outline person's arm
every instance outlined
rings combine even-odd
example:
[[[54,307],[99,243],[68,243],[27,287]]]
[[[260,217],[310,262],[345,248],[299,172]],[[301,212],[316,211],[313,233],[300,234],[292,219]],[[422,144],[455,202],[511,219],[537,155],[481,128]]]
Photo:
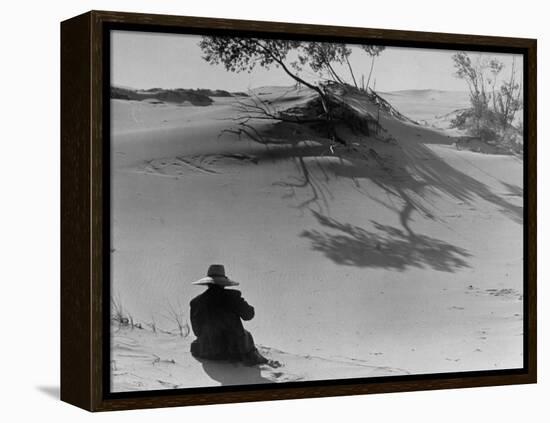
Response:
[[[233,307],[236,312],[240,317],[241,319],[246,320],[250,320],[254,317],[255,313],[254,307],[248,304],[242,297],[241,292],[236,290],[231,290],[232,294],[233,300]]]
[[[192,330],[196,337],[200,337],[200,327],[198,323],[197,318],[198,310],[197,312],[198,307],[195,301],[191,301],[190,306],[190,317]]]

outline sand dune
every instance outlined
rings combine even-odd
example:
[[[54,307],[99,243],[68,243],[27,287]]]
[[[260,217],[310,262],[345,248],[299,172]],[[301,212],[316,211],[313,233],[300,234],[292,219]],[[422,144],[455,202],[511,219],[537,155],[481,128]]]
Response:
[[[469,93],[466,91],[448,91],[425,89],[419,90],[406,90],[381,93],[379,94],[403,113],[413,119],[421,122],[425,122],[431,125],[442,119],[446,115],[453,114],[455,111],[467,108],[470,104]]]
[[[146,329],[114,333],[114,389],[151,389],[236,383],[358,377],[388,374],[448,372],[520,367],[522,363],[522,303],[523,245],[516,240],[522,239],[523,206],[522,163],[519,157],[481,154],[456,150],[449,132],[401,121],[390,115],[381,113],[382,134],[370,137],[342,129],[351,146],[328,145],[326,138],[306,128],[258,120],[251,123],[263,142],[226,130],[235,128],[235,99],[217,99],[207,107],[146,104],[134,101],[113,100],[113,217],[115,224],[112,244],[113,292],[119,295],[127,312],[144,325],[153,319],[168,331],[174,329],[165,317],[167,305],[177,300],[185,314],[190,299],[202,291],[189,283],[203,276],[209,263],[224,263],[230,275],[239,281],[245,298],[256,307],[257,317],[245,325],[266,352],[286,364],[281,370],[204,367],[188,355],[188,338],[156,336]],[[264,87],[254,92],[275,109],[301,107],[313,98],[311,91],[282,87]],[[376,106],[357,102],[361,112],[375,114]],[[129,345],[129,357],[124,357],[124,341]],[[406,114],[406,108],[396,102],[397,108]]]
[[[113,327],[113,341],[111,367],[114,382],[112,388],[114,392],[143,390],[144,389],[178,389],[209,386],[253,384],[295,382],[310,380],[313,373],[317,380],[333,379],[336,375],[342,378],[355,378],[402,375],[407,374],[406,370],[372,366],[368,362],[354,359],[328,359],[312,355],[297,355],[259,345],[259,349],[264,356],[282,364],[278,367],[272,367],[268,365],[246,366],[236,362],[232,363],[207,360],[196,360],[189,354],[191,337],[183,338],[176,334],[154,333],[149,330]]]

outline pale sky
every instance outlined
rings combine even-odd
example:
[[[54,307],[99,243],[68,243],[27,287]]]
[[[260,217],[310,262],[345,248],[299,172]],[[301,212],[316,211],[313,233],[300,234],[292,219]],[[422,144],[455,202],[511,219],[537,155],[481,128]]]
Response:
[[[222,65],[211,65],[202,59],[202,52],[198,46],[201,36],[180,34],[167,34],[117,30],[111,32],[111,85],[144,89],[156,87],[165,88],[205,88],[241,91],[262,86],[275,85],[288,86],[296,82],[281,70],[273,67],[269,71],[257,66],[251,73],[244,72],[238,73],[227,72]],[[457,51],[428,49],[387,47],[376,60],[372,80],[376,79],[376,90],[384,92],[408,89],[434,89],[463,91],[467,90],[465,82],[455,77],[451,56]],[[358,47],[352,47],[353,52],[350,59],[356,77],[359,81],[362,73],[367,78],[370,67],[370,57]],[[472,58],[480,54],[498,58],[506,65],[501,76],[509,74],[514,55],[468,52]],[[341,76],[352,82],[346,67],[336,69]],[[311,71],[304,71],[302,76],[309,80],[317,78]],[[521,55],[515,55],[520,77],[522,64]]]

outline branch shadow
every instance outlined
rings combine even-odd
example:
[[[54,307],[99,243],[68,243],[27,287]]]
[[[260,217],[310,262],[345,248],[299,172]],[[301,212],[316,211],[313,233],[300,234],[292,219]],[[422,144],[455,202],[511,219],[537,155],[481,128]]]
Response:
[[[239,136],[243,134],[265,146],[266,150],[258,155],[258,160],[294,160],[299,174],[275,184],[289,189],[285,197],[296,196],[297,190],[310,190],[310,196],[296,206],[302,209],[314,207],[319,213],[329,212],[329,200],[333,197],[329,179],[341,177],[349,178],[359,193],[362,181],[370,181],[388,193],[400,199],[403,205],[400,209],[395,207],[390,209],[398,213],[402,227],[411,236],[415,236],[409,226],[413,210],[427,218],[437,220],[429,205],[432,197],[445,195],[459,203],[474,204],[479,198],[495,206],[499,212],[518,224],[523,224],[523,207],[509,201],[506,197],[494,192],[489,185],[452,165],[425,144],[450,145],[453,138],[426,128],[405,125],[396,129],[400,140],[392,145],[366,137],[351,137],[357,141],[353,146],[328,146],[328,140],[312,129],[296,123],[278,122],[258,129],[247,123],[240,129]],[[467,165],[475,169],[476,165],[463,158]],[[302,144],[312,140],[316,145]],[[519,196],[519,190],[509,190]],[[383,117],[383,122],[391,118]],[[476,169],[484,173],[483,169]]]
[[[522,198],[524,194],[524,190],[520,187],[512,184],[507,183],[503,181],[499,181],[508,191],[508,195],[514,196]]]
[[[324,254],[327,258],[340,265],[388,269],[403,271],[410,267],[430,267],[435,270],[446,272],[453,272],[459,269],[470,267],[466,260],[470,255],[468,251],[438,239],[424,235],[412,234],[404,230],[387,225],[382,225],[371,221],[376,231],[369,231],[357,226],[341,222],[316,212],[311,212],[321,225],[333,231],[325,232],[314,230],[304,230],[300,236],[311,240],[311,248]]]
[[[475,202],[477,197],[497,207],[498,211],[518,224],[523,224],[523,207],[510,202],[507,198],[493,192],[490,186],[451,165],[421,142],[412,139],[401,142],[395,148],[400,150],[391,152],[388,156],[392,159],[391,165],[385,165],[386,172],[377,172],[362,159],[355,157],[346,157],[346,166],[339,162],[331,162],[326,170],[337,176],[347,177],[355,180],[368,179],[386,191],[402,199],[405,205],[400,215],[403,224],[409,220],[404,217],[404,212],[410,207],[429,217],[429,211],[425,208],[426,200],[435,195],[445,195],[459,202],[470,204]],[[519,196],[523,195],[522,190],[507,186],[510,191]]]
[[[519,224],[523,224],[523,207],[514,204],[508,201],[500,195],[494,193],[488,185],[477,179],[455,168],[442,159],[429,148],[419,142],[412,142],[406,144],[406,152],[411,159],[409,162],[414,163],[413,168],[417,175],[430,186],[446,194],[455,199],[469,203],[473,201],[476,196],[496,206],[502,214]]]

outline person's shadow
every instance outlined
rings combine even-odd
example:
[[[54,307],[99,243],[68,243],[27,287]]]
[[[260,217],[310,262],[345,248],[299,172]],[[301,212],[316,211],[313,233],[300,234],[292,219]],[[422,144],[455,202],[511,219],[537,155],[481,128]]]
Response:
[[[246,366],[241,363],[222,360],[209,360],[196,358],[202,365],[205,372],[210,378],[219,382],[222,386],[229,385],[242,385],[255,384],[272,383],[274,382],[262,376],[260,370],[259,366]]]

